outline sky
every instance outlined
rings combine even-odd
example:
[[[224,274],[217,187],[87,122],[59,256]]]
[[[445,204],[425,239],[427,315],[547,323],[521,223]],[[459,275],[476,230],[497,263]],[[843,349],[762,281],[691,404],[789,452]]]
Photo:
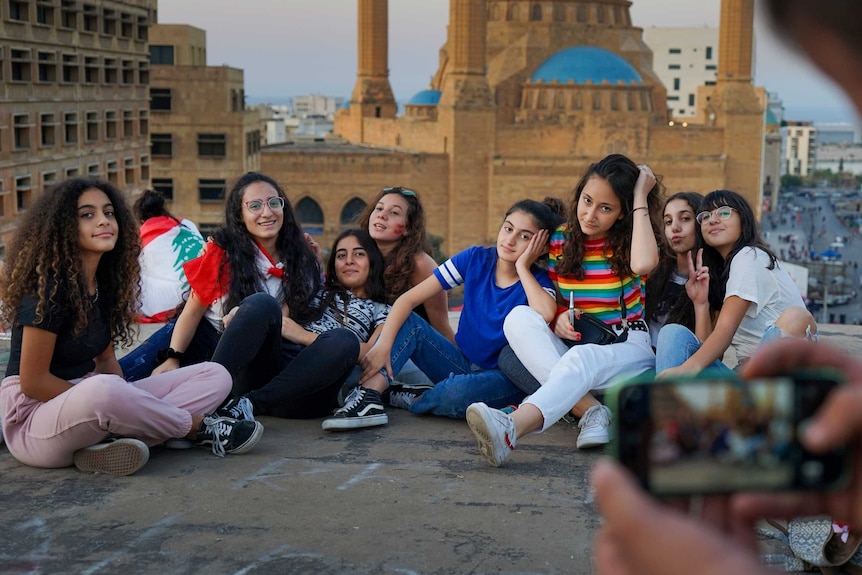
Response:
[[[209,65],[226,65],[244,70],[245,88],[249,103],[283,101],[289,97],[314,93],[349,97],[355,81],[356,68],[357,0],[225,0],[158,0],[158,19],[160,23],[189,24],[207,31],[207,56]],[[839,90],[813,66],[774,36],[762,15],[757,14],[755,83],[779,94],[785,105],[785,119],[823,121],[858,121],[852,106]],[[403,102],[427,86],[438,65],[438,51],[445,41],[449,0],[389,0],[389,54],[390,82],[397,101]],[[645,28],[655,26],[718,26],[721,0],[632,0],[631,14],[634,25]]]

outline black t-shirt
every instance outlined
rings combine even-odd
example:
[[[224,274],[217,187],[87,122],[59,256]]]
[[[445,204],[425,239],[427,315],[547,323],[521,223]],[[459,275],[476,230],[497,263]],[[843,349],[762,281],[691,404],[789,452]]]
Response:
[[[18,309],[15,324],[12,331],[11,347],[6,376],[19,375],[23,330],[24,326],[36,327],[57,334],[57,338],[49,370],[54,376],[66,380],[71,380],[82,377],[95,369],[94,358],[103,352],[111,343],[110,329],[106,320],[107,314],[103,307],[104,301],[96,300],[88,311],[87,325],[79,334],[73,335],[75,319],[68,313],[65,290],[61,287],[55,297],[56,303],[48,305],[40,322],[36,324],[36,312],[37,298],[33,295],[24,297]]]

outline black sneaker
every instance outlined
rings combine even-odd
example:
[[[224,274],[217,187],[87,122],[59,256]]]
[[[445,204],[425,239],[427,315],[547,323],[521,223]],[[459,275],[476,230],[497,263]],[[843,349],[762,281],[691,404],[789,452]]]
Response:
[[[379,392],[368,388],[357,387],[347,397],[344,406],[336,411],[333,416],[324,420],[321,425],[324,430],[341,430],[363,428],[388,424],[388,418]]]
[[[250,399],[244,396],[238,397],[229,397],[220,407],[216,409],[215,414],[219,416],[227,417],[243,421],[243,420],[254,421],[253,409],[253,405]]]
[[[259,440],[263,432],[263,425],[256,421],[242,421],[232,418],[214,414],[204,417],[194,443],[199,446],[211,446],[213,454],[222,457],[225,453],[240,454],[249,451]]]
[[[393,407],[409,410],[413,403],[420,398],[423,393],[433,388],[432,384],[425,383],[409,384],[394,383],[385,391],[383,397],[387,404]]]

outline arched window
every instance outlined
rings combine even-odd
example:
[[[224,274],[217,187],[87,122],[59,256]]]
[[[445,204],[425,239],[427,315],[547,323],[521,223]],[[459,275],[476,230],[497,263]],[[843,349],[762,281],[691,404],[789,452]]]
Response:
[[[574,104],[574,109],[579,110],[583,109],[583,95],[581,91],[577,91],[575,95]]]
[[[594,92],[592,95],[592,106],[593,110],[602,110],[602,100],[600,92]]]
[[[547,91],[543,90],[539,92],[538,103],[538,109],[543,109],[543,110],[548,108],[548,96]]]
[[[611,95],[611,110],[616,111],[620,110],[619,109],[619,94],[616,92],[612,92]]]
[[[531,21],[542,21],[542,6],[539,4],[534,4],[532,8],[531,17]]]
[[[499,20],[499,5],[496,3],[494,3],[491,8],[491,21],[495,21]]]
[[[597,21],[598,23],[603,24],[605,23],[605,7],[602,5],[598,5],[597,7],[596,5]]]
[[[576,19],[578,23],[583,23],[587,21],[587,6],[583,4],[578,4],[577,6]]]
[[[562,90],[556,92],[555,99],[555,107],[561,110],[565,108],[565,103],[564,94]]]
[[[518,11],[518,7],[517,3],[514,3],[509,6],[508,15],[508,21],[517,21],[519,16]]]
[[[323,212],[318,203],[312,199],[307,197],[300,200],[296,205],[296,213],[303,230],[309,234],[319,236],[323,234],[324,217]]]
[[[353,198],[347,202],[342,210],[340,220],[342,227],[351,227],[356,225],[355,221],[357,217],[366,207],[366,202],[358,198]]]

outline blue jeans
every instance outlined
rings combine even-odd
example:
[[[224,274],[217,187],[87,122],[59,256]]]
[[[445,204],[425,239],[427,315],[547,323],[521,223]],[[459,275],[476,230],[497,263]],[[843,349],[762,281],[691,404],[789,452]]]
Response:
[[[698,351],[702,344],[688,328],[678,324],[666,324],[659,332],[656,351],[656,372],[660,374],[663,370],[681,365]],[[718,374],[735,376],[736,372],[728,367],[720,360],[716,360],[706,368]],[[781,329],[771,325],[764,333],[758,345],[763,345],[765,342],[782,337]]]
[[[176,320],[176,318],[167,323],[129,353],[118,360],[127,381],[136,381],[149,377],[154,369],[158,366],[157,355],[160,350],[169,347]],[[185,351],[185,357],[181,363],[181,367],[195,364],[210,360],[219,340],[219,334],[209,321],[202,319],[188,347]]]
[[[409,359],[436,384],[411,405],[410,411],[419,414],[431,414],[453,418],[464,418],[469,404],[482,401],[492,407],[504,407],[512,404],[517,405],[526,395],[510,382],[499,369],[482,369],[472,364],[460,350],[416,314],[412,312],[399,331],[392,347],[390,359],[395,376]]]

